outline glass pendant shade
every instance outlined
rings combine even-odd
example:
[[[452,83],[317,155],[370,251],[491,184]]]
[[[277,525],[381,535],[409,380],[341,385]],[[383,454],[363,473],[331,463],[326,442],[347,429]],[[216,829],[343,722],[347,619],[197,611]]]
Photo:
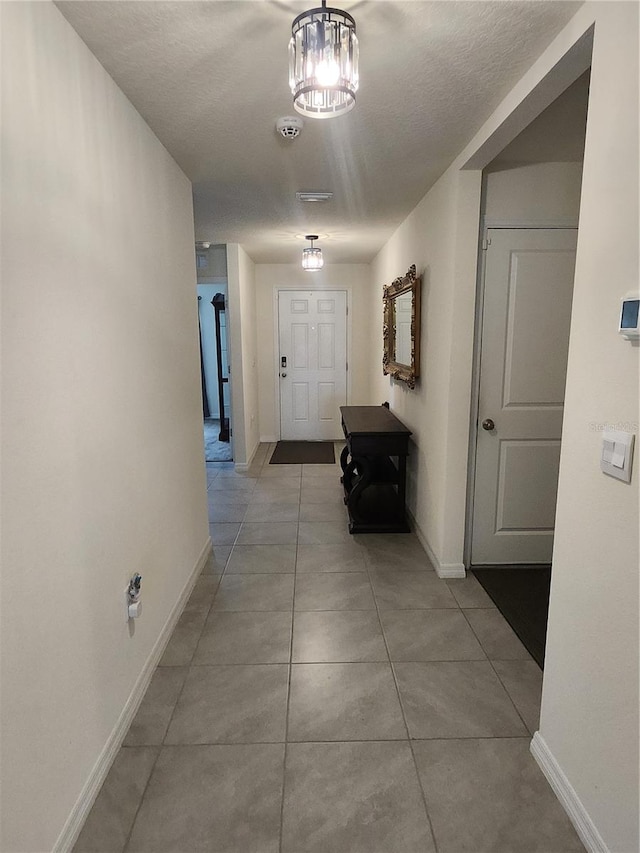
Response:
[[[354,19],[344,11],[326,7],[326,0],[322,0],[322,6],[303,13],[294,20],[289,48],[289,81],[294,100],[294,108],[302,115],[315,118],[329,118],[347,113],[355,104],[355,94],[359,85],[358,64],[358,43]]]
[[[302,266],[305,271],[316,271],[322,269],[324,263],[321,249],[313,246],[313,241],[317,239],[317,236],[308,235],[306,239],[310,240],[312,246],[303,248],[302,261]]]

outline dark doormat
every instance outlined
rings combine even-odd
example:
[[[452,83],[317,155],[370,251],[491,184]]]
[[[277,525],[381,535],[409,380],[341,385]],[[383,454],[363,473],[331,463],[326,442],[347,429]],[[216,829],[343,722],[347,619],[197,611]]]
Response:
[[[333,442],[295,441],[279,441],[270,459],[270,464],[335,464],[334,446]]]
[[[501,567],[472,567],[472,572],[486,591],[526,648],[542,669],[544,664],[546,634],[551,574],[551,566],[521,567],[499,566]]]

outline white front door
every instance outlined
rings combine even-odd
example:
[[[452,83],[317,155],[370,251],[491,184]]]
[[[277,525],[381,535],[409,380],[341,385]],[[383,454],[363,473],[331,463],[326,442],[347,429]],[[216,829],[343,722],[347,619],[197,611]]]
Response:
[[[576,229],[489,229],[485,263],[478,419],[471,552],[471,565],[533,563],[551,563],[556,499],[577,233]]]
[[[279,353],[281,436],[282,440],[335,440],[342,437],[339,407],[346,404],[346,291],[278,291],[279,333]]]

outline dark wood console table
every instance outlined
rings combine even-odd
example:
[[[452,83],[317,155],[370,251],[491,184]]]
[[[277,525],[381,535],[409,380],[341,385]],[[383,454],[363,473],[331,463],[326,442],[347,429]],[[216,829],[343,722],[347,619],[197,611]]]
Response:
[[[405,508],[406,472],[406,458],[408,454],[408,439],[412,433],[384,406],[340,406],[343,430],[347,443],[341,454],[340,463],[343,473],[341,479],[345,493],[344,500],[349,512],[349,533],[409,532]]]

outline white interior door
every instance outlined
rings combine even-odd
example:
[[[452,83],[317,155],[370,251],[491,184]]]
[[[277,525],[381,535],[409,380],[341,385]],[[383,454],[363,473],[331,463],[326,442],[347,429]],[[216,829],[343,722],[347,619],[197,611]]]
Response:
[[[346,291],[278,291],[281,439],[286,440],[334,440],[342,437],[339,407],[346,404]]]
[[[478,422],[471,552],[471,564],[551,563],[571,309],[577,233],[575,229],[489,229],[485,265]]]

